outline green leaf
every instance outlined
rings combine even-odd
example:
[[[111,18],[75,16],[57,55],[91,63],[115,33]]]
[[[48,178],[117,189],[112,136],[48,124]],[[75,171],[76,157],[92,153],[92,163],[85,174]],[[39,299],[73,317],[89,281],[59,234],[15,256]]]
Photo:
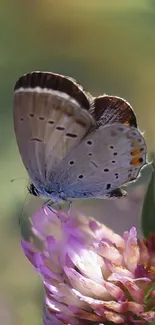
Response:
[[[149,233],[155,233],[155,154],[153,155],[152,156],[152,165],[153,169],[150,181],[146,193],[143,204],[142,215],[141,223],[143,235],[146,237],[147,237],[151,234]]]

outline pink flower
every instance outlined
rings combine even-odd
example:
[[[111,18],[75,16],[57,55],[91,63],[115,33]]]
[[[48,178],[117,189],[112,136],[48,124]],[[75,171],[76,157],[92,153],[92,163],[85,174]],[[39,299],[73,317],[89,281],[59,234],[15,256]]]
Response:
[[[79,214],[75,217],[68,218],[65,214],[57,212],[53,213],[46,207],[35,214],[32,219],[32,235],[28,243],[22,238],[22,245],[25,253],[28,258],[41,278],[45,289],[45,303],[43,317],[44,325],[59,325],[66,324],[70,325],[103,324],[106,322],[133,324],[138,324],[149,323],[155,319],[155,237],[152,235],[149,240],[141,240],[137,238],[137,230],[133,227],[130,231],[125,232],[122,238],[104,225],[91,218],[87,218]]]

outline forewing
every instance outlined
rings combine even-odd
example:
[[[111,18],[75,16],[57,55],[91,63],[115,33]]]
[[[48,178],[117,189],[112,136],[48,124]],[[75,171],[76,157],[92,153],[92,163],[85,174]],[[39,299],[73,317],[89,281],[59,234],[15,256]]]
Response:
[[[52,170],[66,155],[71,149],[77,145],[86,134],[90,128],[93,122],[93,119],[89,113],[90,104],[88,98],[80,85],[78,85],[74,79],[51,73],[38,72],[34,72],[25,75],[18,80],[15,86],[14,103],[14,124],[17,141],[20,153],[25,166],[34,184],[36,180],[41,182],[45,182]]]

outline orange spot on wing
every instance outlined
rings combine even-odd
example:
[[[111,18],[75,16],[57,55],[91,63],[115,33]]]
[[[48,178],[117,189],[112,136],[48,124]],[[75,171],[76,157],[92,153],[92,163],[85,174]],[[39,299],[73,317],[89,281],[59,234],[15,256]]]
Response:
[[[136,148],[130,152],[132,156],[133,155],[134,156],[140,154],[141,150],[141,148]]]
[[[138,166],[142,165],[143,159],[140,155],[134,158],[130,161],[130,164],[134,166]]]
[[[124,125],[129,126],[130,126],[130,123],[127,121],[123,123]]]

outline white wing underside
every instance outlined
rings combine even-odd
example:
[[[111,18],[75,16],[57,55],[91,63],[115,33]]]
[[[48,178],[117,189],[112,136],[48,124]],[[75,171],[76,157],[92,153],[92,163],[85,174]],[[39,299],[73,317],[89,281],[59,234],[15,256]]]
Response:
[[[92,124],[93,120],[89,113],[77,104],[65,100],[58,96],[53,96],[49,93],[42,93],[42,95],[36,92],[24,92],[15,93],[14,102],[14,117],[15,129],[19,150],[23,161],[32,181],[38,179],[44,183],[48,179],[51,172],[73,147],[77,146],[78,144],[88,131]]]
[[[77,147],[72,150],[54,170],[52,170],[50,178],[51,184],[57,182],[61,184],[63,190],[66,194],[67,197],[79,197],[83,196],[83,193],[87,193],[87,196],[102,196],[107,193],[134,179],[138,176],[140,170],[146,162],[146,145],[144,139],[138,129],[132,127],[124,126],[120,124],[114,124],[105,126],[87,135]],[[72,160],[72,166],[70,163]]]
[[[143,137],[137,128],[117,123],[102,126],[91,131],[94,121],[91,115],[87,110],[82,108],[77,102],[59,95],[59,92],[41,92],[24,90],[15,92],[14,101],[14,118],[15,130],[19,149],[22,159],[31,179],[35,186],[40,183],[51,188],[55,185],[59,184],[59,190],[63,192],[65,197],[99,197],[104,195],[137,177],[141,168],[146,162],[146,145]]]

